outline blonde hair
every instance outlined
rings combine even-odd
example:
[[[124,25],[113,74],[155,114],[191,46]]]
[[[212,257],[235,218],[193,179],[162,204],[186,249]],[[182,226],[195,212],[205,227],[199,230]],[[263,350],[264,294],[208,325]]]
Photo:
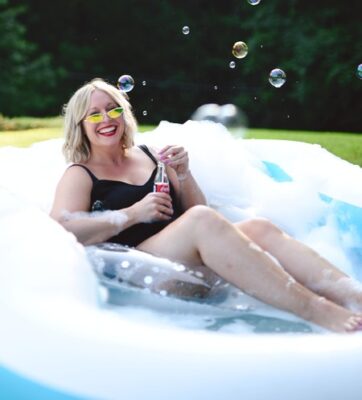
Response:
[[[124,109],[123,115],[125,124],[125,130],[120,143],[120,147],[124,149],[134,146],[134,135],[137,130],[137,122],[132,112],[132,108],[128,100],[127,94],[122,92],[102,79],[97,78],[85,84],[74,93],[67,104],[63,106],[64,124],[64,129],[65,141],[63,145],[63,153],[67,162],[79,163],[86,162],[90,156],[90,143],[87,137],[83,132],[82,121],[85,117],[90,104],[90,100],[92,93],[96,90],[101,90],[107,94],[120,106]]]

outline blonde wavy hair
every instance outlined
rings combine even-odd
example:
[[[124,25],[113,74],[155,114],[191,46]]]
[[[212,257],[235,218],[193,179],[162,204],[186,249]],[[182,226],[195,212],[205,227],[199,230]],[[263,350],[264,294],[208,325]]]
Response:
[[[85,117],[90,104],[90,100],[92,93],[96,90],[100,90],[106,93],[120,106],[124,109],[123,116],[125,124],[125,130],[119,146],[123,149],[132,147],[134,144],[134,135],[137,130],[137,122],[132,112],[132,108],[128,100],[127,94],[122,92],[112,85],[99,78],[96,78],[85,84],[74,93],[67,104],[63,107],[65,141],[63,145],[63,153],[67,162],[80,163],[86,162],[90,156],[90,143],[87,137],[83,131],[82,121]]]

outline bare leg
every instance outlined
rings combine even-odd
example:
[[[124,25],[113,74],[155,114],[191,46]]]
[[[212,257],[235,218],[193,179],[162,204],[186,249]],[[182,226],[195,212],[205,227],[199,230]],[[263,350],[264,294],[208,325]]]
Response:
[[[261,251],[236,227],[211,209],[203,206],[195,206],[161,232],[140,244],[137,249],[191,265],[206,265],[224,279],[238,287],[245,292],[267,303],[284,310],[288,311],[333,331],[340,332],[354,331],[359,329],[362,322],[362,315],[350,311],[317,295],[293,279],[290,274],[276,264],[268,255]]]
[[[303,285],[337,303],[347,307],[362,310],[362,285],[355,281],[337,268],[309,247],[291,237],[282,231],[270,222],[264,219],[254,219],[236,224],[239,230],[278,260],[285,270],[289,272],[295,279]]]

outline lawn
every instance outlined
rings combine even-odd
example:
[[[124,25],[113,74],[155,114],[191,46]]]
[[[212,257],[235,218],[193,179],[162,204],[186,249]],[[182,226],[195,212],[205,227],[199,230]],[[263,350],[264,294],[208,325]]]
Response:
[[[352,163],[362,167],[362,134],[338,132],[287,131],[283,130],[256,129],[249,129],[246,138],[261,139],[288,140],[319,144],[332,153]],[[35,142],[62,137],[61,118],[57,117],[53,118],[28,118],[25,117],[8,120],[0,120],[0,147],[5,146],[11,146],[26,147]],[[141,125],[138,129],[142,132],[154,129],[156,126],[148,125]]]

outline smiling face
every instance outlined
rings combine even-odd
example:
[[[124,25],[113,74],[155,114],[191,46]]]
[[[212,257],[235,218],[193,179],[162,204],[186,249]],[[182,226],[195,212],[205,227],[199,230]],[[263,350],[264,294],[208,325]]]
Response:
[[[112,118],[106,113],[119,106],[112,97],[103,91],[99,90],[95,90],[92,94],[90,100],[90,104],[85,118],[93,114],[97,114],[99,113],[103,115],[103,121],[98,123],[94,123],[83,120],[84,131],[89,140],[91,147],[98,146],[114,146],[119,144],[124,132],[125,126],[123,114],[116,118]]]

